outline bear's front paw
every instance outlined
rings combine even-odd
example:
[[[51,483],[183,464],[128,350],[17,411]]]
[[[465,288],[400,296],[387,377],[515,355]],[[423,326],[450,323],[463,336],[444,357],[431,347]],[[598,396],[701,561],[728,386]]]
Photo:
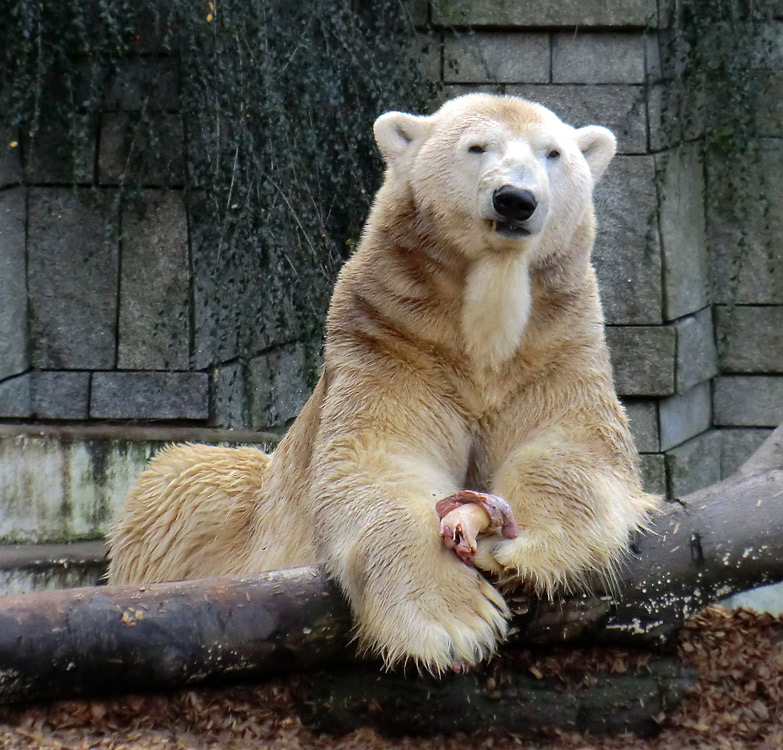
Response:
[[[491,534],[499,531],[507,538],[515,538],[519,528],[511,508],[505,500],[499,496],[468,490],[464,490],[439,501],[435,507],[441,521],[440,538],[446,547],[453,550],[459,559],[471,566],[478,551],[476,541],[479,534]]]
[[[450,671],[460,672],[482,661],[495,652],[498,642],[506,636],[508,608],[500,593],[472,568],[459,564],[451,558],[448,563],[426,571],[426,583],[417,595],[397,595],[392,599],[388,590],[383,595],[384,601],[365,608],[357,617],[359,639],[366,648],[382,657],[387,667],[413,662],[421,669],[437,675]]]
[[[590,553],[565,534],[543,534],[526,529],[516,538],[497,541],[489,539],[481,540],[475,560],[476,567],[491,573],[493,579],[501,589],[520,585],[529,586],[542,595],[550,596],[579,582],[590,568]]]

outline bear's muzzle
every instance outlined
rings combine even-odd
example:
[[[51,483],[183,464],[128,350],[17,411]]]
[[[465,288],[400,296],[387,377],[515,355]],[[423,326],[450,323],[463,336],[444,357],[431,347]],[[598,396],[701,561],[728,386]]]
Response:
[[[531,233],[524,225],[533,215],[537,207],[537,202],[533,193],[528,190],[518,188],[510,184],[506,184],[497,189],[492,196],[492,206],[498,217],[496,224],[496,231],[501,234],[509,236],[526,236]]]

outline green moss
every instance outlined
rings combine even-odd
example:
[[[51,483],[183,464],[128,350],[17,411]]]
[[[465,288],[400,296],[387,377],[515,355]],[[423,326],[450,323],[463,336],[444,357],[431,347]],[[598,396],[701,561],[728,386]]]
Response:
[[[145,0],[74,0],[68,4],[20,0],[9,7],[0,31],[0,124],[21,131],[27,182],[41,182],[36,164],[58,162],[58,182],[86,185],[119,184],[121,202],[132,200],[142,186],[152,184],[184,189],[188,200],[192,263],[196,367],[251,356],[271,344],[319,335],[333,281],[362,225],[380,178],[380,165],[371,136],[372,121],[385,109],[427,109],[433,95],[420,73],[415,32],[404,5],[394,0],[355,3],[339,0],[292,3],[285,0]],[[83,165],[97,126],[101,134],[99,169]]]
[[[765,167],[760,157],[762,138],[779,128],[779,94],[774,73],[779,26],[773,19],[774,7],[750,0],[685,0],[677,5],[677,15],[663,52],[665,96],[663,111],[663,131],[669,147],[697,139],[702,145],[705,159],[706,205],[708,223],[719,217],[723,231],[708,231],[713,258],[718,258],[721,269],[714,280],[724,301],[731,304],[740,297],[745,267],[759,262],[763,254],[772,275],[780,267],[774,256],[779,243],[770,220],[769,197],[765,191]],[[729,227],[732,239],[721,239]]]

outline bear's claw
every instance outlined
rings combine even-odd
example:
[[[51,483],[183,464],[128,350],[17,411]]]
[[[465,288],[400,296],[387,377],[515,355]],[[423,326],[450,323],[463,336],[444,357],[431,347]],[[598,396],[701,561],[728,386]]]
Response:
[[[512,510],[506,501],[496,495],[468,490],[464,490],[440,500],[436,505],[436,511],[441,521],[440,537],[446,548],[453,549],[458,558],[468,565],[473,565],[473,559],[477,553],[476,539],[479,534],[500,532],[507,538],[517,537],[519,527]]]

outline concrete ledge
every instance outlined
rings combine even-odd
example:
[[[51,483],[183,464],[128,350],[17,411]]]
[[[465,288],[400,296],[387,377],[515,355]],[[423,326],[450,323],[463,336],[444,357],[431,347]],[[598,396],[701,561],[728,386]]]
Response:
[[[41,569],[63,567],[74,565],[92,565],[105,566],[109,548],[106,542],[101,541],[58,544],[8,545],[0,546],[0,571],[23,569]]]
[[[176,442],[258,444],[279,442],[280,436],[273,433],[248,430],[217,429],[202,427],[141,425],[93,424],[77,425],[0,423],[0,439],[11,437],[27,437],[72,440],[124,440],[136,442],[151,442],[172,443]]]
[[[68,544],[16,545],[0,546],[0,596],[24,594],[55,589],[74,588],[99,585],[105,582],[108,546],[102,541]]]
[[[2,425],[0,429],[0,544],[55,544],[104,538],[121,511],[124,500],[151,457],[165,445],[176,442],[192,442],[227,445],[253,445],[265,452],[273,450],[279,437],[266,433],[243,431],[141,426],[132,428],[118,425]]]

